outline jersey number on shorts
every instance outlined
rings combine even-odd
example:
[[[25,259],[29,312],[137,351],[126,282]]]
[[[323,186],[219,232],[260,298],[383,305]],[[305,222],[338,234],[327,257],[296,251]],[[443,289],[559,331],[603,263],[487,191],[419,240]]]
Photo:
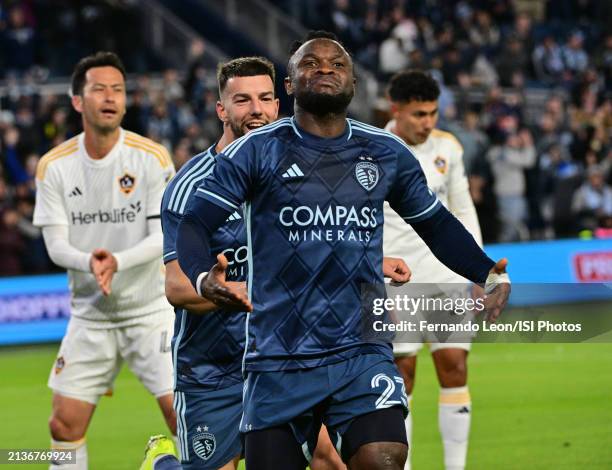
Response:
[[[371,386],[374,389],[381,387],[385,387],[380,397],[376,400],[375,405],[377,409],[382,409],[400,405],[408,406],[405,385],[402,377],[396,376],[392,379],[385,374],[380,373],[372,377]],[[401,384],[401,393],[400,400],[392,400],[396,387],[396,383]]]

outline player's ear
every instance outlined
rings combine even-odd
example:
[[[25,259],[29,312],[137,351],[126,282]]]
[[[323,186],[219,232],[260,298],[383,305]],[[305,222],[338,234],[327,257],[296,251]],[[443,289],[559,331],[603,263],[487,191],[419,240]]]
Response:
[[[397,116],[399,112],[399,107],[398,103],[390,101],[390,111],[391,115],[394,119],[398,117]]]
[[[82,113],[82,97],[79,95],[75,95],[71,97],[71,103],[73,107],[77,112]]]
[[[285,77],[284,82],[286,92],[288,95],[292,95],[293,94],[293,90],[291,78],[289,77]]]
[[[228,119],[227,113],[225,108],[221,101],[217,101],[216,104],[216,112],[219,120],[225,123]]]

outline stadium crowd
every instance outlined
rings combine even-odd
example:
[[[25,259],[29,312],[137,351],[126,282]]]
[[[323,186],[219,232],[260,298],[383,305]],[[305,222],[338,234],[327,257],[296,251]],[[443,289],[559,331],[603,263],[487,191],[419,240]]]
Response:
[[[522,1],[442,1],[341,0],[284,2],[286,10],[311,27],[332,29],[341,37],[360,63],[376,73],[382,84],[395,72],[410,67],[429,69],[444,87],[440,102],[440,127],[454,133],[464,146],[464,159],[485,242],[574,237],[582,231],[612,230],[612,34],[603,27],[610,17],[610,2],[592,0]],[[93,8],[76,14],[67,5],[57,9],[58,23],[40,21],[38,2],[0,2],[0,56],[2,60],[0,91],[0,205],[0,275],[46,272],[54,268],[47,256],[39,229],[32,225],[35,168],[39,159],[47,150],[79,132],[79,121],[66,94],[44,94],[39,85],[49,77],[60,76],[82,55],[98,49],[117,49],[132,74],[128,108],[123,127],[154,139],[171,150],[177,168],[210,144],[220,131],[215,109],[217,93],[200,64],[201,44],[196,44],[184,70],[164,70],[160,80],[151,80],[146,55],[134,53],[143,45],[114,36],[115,32],[128,30],[110,26],[118,13],[105,10],[98,2],[82,2]],[[78,38],[61,36],[75,20],[92,22],[100,33],[89,37],[115,37],[114,41],[87,43]],[[536,89],[545,99],[535,112],[528,112],[530,91]],[[121,21],[138,22],[126,6]]]

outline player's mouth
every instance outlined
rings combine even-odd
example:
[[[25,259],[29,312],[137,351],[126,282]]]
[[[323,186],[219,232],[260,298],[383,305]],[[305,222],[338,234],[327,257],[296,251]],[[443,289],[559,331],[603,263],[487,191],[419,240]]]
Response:
[[[262,127],[267,124],[266,122],[262,121],[250,121],[245,124],[245,127],[249,130],[253,130]]]
[[[101,110],[102,115],[103,115],[106,117],[113,117],[117,115],[117,111],[114,109],[109,108],[105,108]]]
[[[320,77],[319,78],[315,78],[312,82],[313,86],[322,87],[327,87],[336,89],[340,86],[339,81],[335,79],[330,77]]]

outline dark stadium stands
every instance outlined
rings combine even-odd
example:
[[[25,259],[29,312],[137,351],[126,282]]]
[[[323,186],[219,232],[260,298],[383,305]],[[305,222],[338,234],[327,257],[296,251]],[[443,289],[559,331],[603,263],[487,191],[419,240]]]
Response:
[[[383,85],[392,73],[410,66],[431,70],[442,86],[439,126],[454,133],[464,145],[467,171],[486,242],[576,237],[581,230],[612,229],[612,35],[609,30],[612,8],[610,1],[430,0],[284,0],[271,5],[261,0],[231,4],[252,4],[302,31],[308,28],[333,30],[344,42],[363,69],[378,81],[377,94],[368,101],[370,122],[383,126],[387,119]],[[253,43],[251,32],[239,30],[218,1],[190,0],[178,8],[174,2],[149,2],[167,7],[194,33],[184,57],[170,61],[146,39],[152,27],[138,9],[146,1],[0,1],[0,258],[0,276],[52,271],[38,230],[31,223],[34,194],[33,173],[39,158],[49,149],[80,131],[78,116],[71,109],[66,91],[69,75],[78,58],[97,50],[114,50],[122,57],[129,73],[129,107],[123,126],[165,144],[172,152],[177,167],[210,144],[220,131],[215,109],[214,61],[206,54],[216,46],[225,57],[257,53],[271,56],[279,67],[279,86],[286,52],[271,47],[268,31],[262,27],[262,42]],[[527,208],[522,222],[509,227],[500,208],[515,204]],[[507,152],[518,150],[536,155],[517,165],[508,164]]]

